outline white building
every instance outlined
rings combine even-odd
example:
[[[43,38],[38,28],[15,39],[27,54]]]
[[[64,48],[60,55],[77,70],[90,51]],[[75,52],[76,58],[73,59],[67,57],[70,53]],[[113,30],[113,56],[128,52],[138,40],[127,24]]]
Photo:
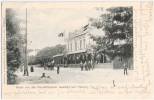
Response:
[[[91,55],[99,56],[100,62],[104,63],[105,62],[105,58],[104,54],[96,54],[96,52],[94,52],[93,48],[96,44],[96,43],[91,37],[91,35],[99,35],[103,36],[104,32],[101,31],[103,30],[99,30],[97,29],[92,27],[91,28],[89,24],[87,25],[86,25],[80,29],[79,30],[75,30],[75,31],[68,34],[68,38],[66,40],[66,45],[67,49],[65,54],[63,54],[55,55],[54,58],[57,63],[61,63],[74,64],[78,64],[82,61],[85,62],[85,60],[91,60],[93,56]],[[96,57],[95,60],[97,59]]]
[[[95,45],[95,41],[93,41],[90,37],[90,35],[93,33],[91,33],[89,28],[87,28],[88,26],[87,24],[84,28],[83,26],[80,30],[75,30],[74,32],[70,33],[69,33],[67,41],[67,53],[69,54],[78,53],[85,52],[91,50],[92,50],[92,46]]]

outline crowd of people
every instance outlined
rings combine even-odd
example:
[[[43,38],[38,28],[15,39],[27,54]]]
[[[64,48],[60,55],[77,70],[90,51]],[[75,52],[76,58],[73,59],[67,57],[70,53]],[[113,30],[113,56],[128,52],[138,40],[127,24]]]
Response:
[[[61,73],[60,72],[60,68],[62,67],[66,67],[71,66],[72,68],[75,64],[76,65],[81,68],[81,71],[87,71],[92,70],[94,69],[96,64],[101,63],[102,57],[102,55],[98,55],[94,54],[82,53],[84,54],[69,56],[61,56],[57,59],[56,57],[56,59],[54,58],[47,62],[46,62],[40,66],[43,66],[45,70],[54,70],[54,69],[56,66],[57,74]],[[124,62],[123,69],[124,67],[124,75],[127,75],[127,66]],[[35,69],[31,68],[31,72],[33,72],[33,70]],[[104,63],[105,61],[105,56],[103,59]]]
[[[67,67],[69,65],[76,64],[80,65],[82,71],[83,70],[85,69],[86,70],[94,69],[94,64],[96,63],[100,63],[101,61],[101,55],[97,55],[97,56],[93,54],[90,54],[84,53],[82,54],[74,55],[60,56],[51,60],[51,61],[46,63],[45,65],[44,63],[44,67],[45,69],[49,69],[53,70],[54,68],[54,66],[58,65],[62,65],[63,67]]]

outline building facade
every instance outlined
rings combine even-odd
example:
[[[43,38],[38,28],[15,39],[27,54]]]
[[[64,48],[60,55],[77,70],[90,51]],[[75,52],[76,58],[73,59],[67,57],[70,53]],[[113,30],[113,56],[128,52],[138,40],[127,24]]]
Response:
[[[123,65],[126,61],[129,69],[133,69],[133,58],[131,57],[125,61],[121,56],[117,56],[113,59],[111,61],[111,58],[106,54],[102,51],[96,51],[92,48],[96,46],[96,42],[91,38],[92,37],[90,36],[95,34],[95,31],[91,31],[91,28],[87,28],[83,27],[79,30],[75,30],[74,32],[69,33],[67,38],[66,41],[66,52],[62,54],[56,55],[54,57],[55,62],[58,64],[71,65],[72,67],[72,64],[80,64],[81,62],[84,63],[85,61],[90,62],[88,61],[93,61],[93,62],[98,65],[95,66],[101,65],[102,67],[107,66],[104,64],[102,66],[102,62],[103,63],[110,64],[109,65],[114,67],[111,67],[115,69],[119,69],[123,68]],[[124,41],[116,41],[114,45],[118,45],[123,44],[126,42]],[[99,64],[97,63],[101,63],[101,64]],[[97,32],[96,33],[97,35]]]
[[[90,48],[92,51],[92,46],[95,45],[95,41],[94,41],[90,38],[90,34],[91,34],[89,30],[88,29],[86,30],[85,31],[83,27],[82,29],[74,31],[75,32],[69,33],[67,41],[67,52],[68,54],[79,53],[88,51]]]
[[[94,60],[98,62],[96,63],[105,63],[106,59],[105,55],[100,53],[98,54],[96,54],[93,48],[96,44],[91,37],[91,34],[95,34],[96,33],[92,33],[90,32],[94,32],[90,30],[92,29],[87,26],[89,25],[87,25],[78,30],[75,30],[75,31],[68,34],[68,38],[66,40],[66,53],[64,54],[55,55],[54,58],[57,63],[64,64],[78,64],[82,62],[84,63],[86,61],[94,61]]]

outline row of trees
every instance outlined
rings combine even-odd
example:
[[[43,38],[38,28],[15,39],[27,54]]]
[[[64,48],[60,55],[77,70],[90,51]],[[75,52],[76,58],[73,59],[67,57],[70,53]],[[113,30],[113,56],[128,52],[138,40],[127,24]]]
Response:
[[[66,47],[67,46],[63,45],[60,44],[52,47],[48,47],[44,48],[38,52],[36,56],[30,57],[32,59],[29,60],[29,64],[44,64],[51,61],[52,60],[54,55],[60,54],[64,53]]]
[[[8,84],[12,84],[16,83],[15,79],[16,77],[14,73],[19,67],[20,65],[24,63],[24,57],[23,50],[25,42],[24,36],[20,33],[19,24],[18,20],[17,20],[15,11],[11,9],[6,9],[6,35],[7,41],[6,39],[7,49],[7,82]]]

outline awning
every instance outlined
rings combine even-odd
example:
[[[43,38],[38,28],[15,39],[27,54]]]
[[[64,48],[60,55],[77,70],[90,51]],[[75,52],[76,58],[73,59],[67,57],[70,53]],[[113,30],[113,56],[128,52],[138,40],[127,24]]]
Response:
[[[65,55],[63,54],[56,54],[58,55],[54,55],[53,57],[57,57]]]
[[[79,50],[77,51],[69,52],[65,54],[66,55],[74,54],[86,52],[86,50]],[[63,56],[65,55],[63,54],[56,54],[58,55],[54,55],[53,57],[58,57]]]
[[[79,50],[77,51],[69,52],[66,54],[73,54],[86,52],[86,50]]]

